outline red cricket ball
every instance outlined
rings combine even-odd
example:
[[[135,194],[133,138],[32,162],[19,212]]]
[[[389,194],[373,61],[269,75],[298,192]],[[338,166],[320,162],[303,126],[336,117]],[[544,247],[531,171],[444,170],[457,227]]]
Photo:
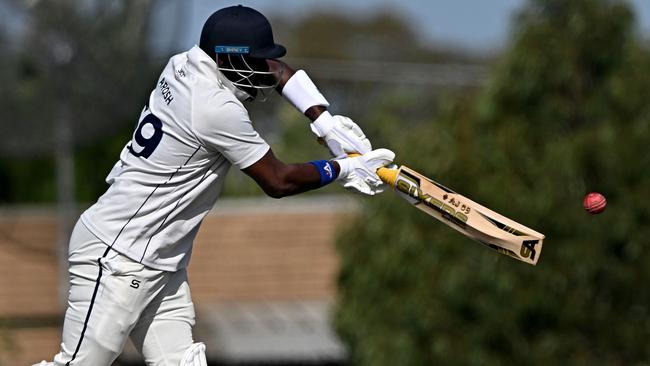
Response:
[[[607,202],[605,198],[602,194],[595,192],[591,192],[585,196],[583,202],[583,206],[587,212],[593,214],[597,214],[602,212],[605,210]]]

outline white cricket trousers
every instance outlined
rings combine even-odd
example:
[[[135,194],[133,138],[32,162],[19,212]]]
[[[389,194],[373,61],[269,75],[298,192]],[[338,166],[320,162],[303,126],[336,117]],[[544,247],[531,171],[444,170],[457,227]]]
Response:
[[[116,252],[97,238],[79,221],[75,227],[69,243],[69,258],[70,290],[63,328],[61,352],[55,356],[54,363],[58,366],[109,366],[120,355],[129,335],[138,351],[144,356],[147,365],[166,366],[178,366],[184,353],[193,344],[192,331],[195,320],[195,315],[188,284],[186,271],[168,272],[151,269]]]

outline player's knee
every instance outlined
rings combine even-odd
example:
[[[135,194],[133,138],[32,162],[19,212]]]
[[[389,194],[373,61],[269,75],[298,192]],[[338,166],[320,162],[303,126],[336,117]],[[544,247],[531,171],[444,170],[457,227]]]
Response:
[[[206,348],[204,343],[193,343],[185,352],[183,357],[179,366],[207,366],[207,361],[205,353]]]

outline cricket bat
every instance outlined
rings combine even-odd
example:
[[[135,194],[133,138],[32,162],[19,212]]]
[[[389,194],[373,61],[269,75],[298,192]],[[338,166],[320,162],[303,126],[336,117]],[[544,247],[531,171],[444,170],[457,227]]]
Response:
[[[404,199],[416,207],[463,234],[496,251],[532,265],[538,263],[543,243],[544,235],[499,214],[467,198],[403,165],[398,167],[392,167],[380,168],[377,173],[380,178]]]

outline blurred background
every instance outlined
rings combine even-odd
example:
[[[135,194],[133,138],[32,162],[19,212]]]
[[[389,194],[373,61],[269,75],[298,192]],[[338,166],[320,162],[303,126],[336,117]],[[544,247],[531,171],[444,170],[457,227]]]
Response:
[[[336,186],[292,198],[271,201],[241,172],[231,171],[222,199],[206,219],[198,236],[189,274],[197,314],[196,339],[207,343],[210,365],[650,365],[650,265],[650,102],[650,3],[646,1],[585,0],[405,1],[241,0],[242,4],[261,10],[272,22],[276,41],[288,47],[287,62],[308,72],[332,104],[331,110],[355,119],[377,147],[387,147],[397,152],[398,160],[504,215],[546,234],[545,249],[536,268],[491,252],[389,194],[369,198],[354,195]],[[214,11],[234,2],[199,0],[0,0],[0,353],[0,366],[28,365],[51,357],[58,351],[66,291],[66,245],[72,223],[107,188],[104,179],[131,135],[140,111],[168,58],[195,45],[204,21]],[[305,118],[277,96],[266,103],[250,105],[252,121],[284,162],[300,162],[328,156],[314,141]],[[591,216],[582,209],[582,198],[590,191],[602,192],[609,200],[606,212]],[[142,365],[130,344],[115,365]]]

